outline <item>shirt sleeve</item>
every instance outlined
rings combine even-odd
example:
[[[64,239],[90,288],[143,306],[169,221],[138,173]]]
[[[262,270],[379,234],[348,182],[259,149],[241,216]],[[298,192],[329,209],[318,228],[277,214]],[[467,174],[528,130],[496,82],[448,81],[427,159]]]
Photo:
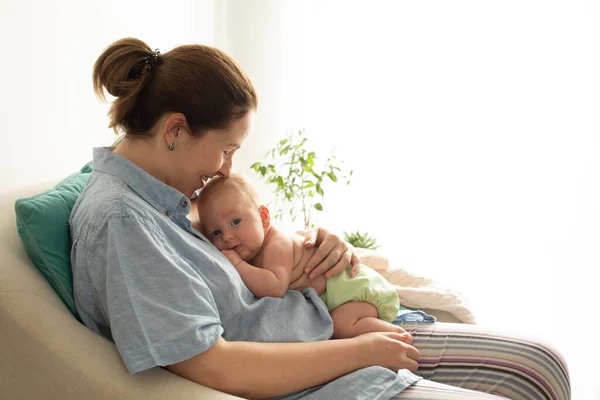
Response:
[[[105,259],[106,275],[100,284],[105,284],[103,300],[113,339],[129,371],[132,375],[152,367],[174,364],[190,358],[205,351],[214,345],[223,332],[219,314],[211,291],[199,274],[184,260],[176,254],[157,226],[150,220],[134,216],[112,217],[107,223],[104,246],[96,244],[95,248],[106,253],[97,255]]]

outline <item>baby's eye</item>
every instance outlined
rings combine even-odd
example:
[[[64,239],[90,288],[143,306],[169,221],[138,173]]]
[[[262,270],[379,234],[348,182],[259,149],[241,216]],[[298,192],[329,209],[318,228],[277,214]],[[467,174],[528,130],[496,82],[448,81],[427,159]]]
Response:
[[[213,238],[217,238],[221,233],[221,231],[220,230],[216,230],[212,232],[211,235]]]
[[[234,226],[236,226],[240,224],[241,223],[241,219],[239,218],[234,218],[232,221],[231,225]]]

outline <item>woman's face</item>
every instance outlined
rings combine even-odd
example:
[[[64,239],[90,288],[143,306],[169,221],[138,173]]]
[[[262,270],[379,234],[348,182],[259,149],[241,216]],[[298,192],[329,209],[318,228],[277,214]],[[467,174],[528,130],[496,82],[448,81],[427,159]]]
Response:
[[[232,166],[232,158],[252,129],[255,112],[251,111],[241,118],[231,123],[227,129],[210,130],[201,137],[197,138],[187,134],[185,139],[180,141],[176,149],[178,162],[178,176],[171,178],[175,181],[169,184],[176,188],[189,198],[198,189],[203,187],[205,181],[217,175],[229,176]]]

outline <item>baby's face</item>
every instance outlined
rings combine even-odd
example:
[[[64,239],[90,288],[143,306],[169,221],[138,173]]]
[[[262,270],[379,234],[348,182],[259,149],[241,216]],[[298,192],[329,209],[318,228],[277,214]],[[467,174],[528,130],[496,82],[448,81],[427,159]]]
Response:
[[[258,208],[253,206],[245,197],[231,190],[222,190],[214,195],[209,201],[201,205],[203,210],[199,210],[202,229],[205,236],[220,250],[234,250],[244,261],[250,261],[260,252],[264,239],[264,229]]]

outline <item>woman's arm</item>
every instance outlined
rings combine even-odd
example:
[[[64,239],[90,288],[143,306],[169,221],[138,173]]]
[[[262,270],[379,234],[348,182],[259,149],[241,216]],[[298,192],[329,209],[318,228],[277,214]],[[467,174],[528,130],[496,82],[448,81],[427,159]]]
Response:
[[[413,343],[409,334],[385,333],[370,333],[350,339],[324,341],[309,343],[274,343],[228,342],[221,338],[208,350],[187,360],[165,367],[170,371],[197,383],[228,393],[248,398],[267,398],[285,394],[322,384],[361,368],[374,365],[379,365],[395,371],[406,368],[414,372],[417,368],[418,351],[408,343]]]

